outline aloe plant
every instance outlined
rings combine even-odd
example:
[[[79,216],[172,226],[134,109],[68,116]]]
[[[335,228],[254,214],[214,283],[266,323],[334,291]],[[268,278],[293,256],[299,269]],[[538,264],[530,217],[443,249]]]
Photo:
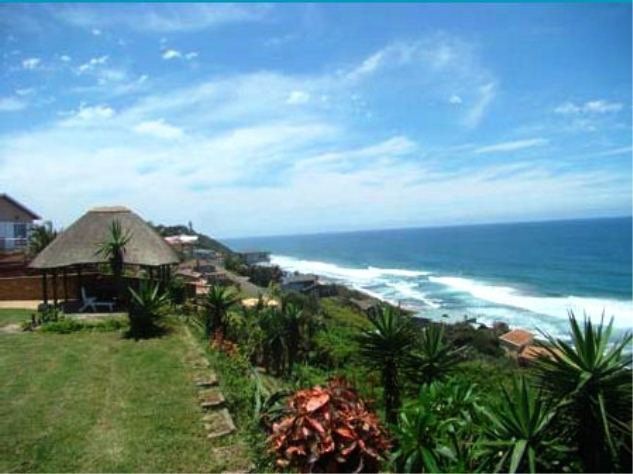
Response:
[[[587,472],[608,472],[625,468],[624,463],[631,463],[630,451],[632,403],[631,353],[625,353],[625,349],[630,348],[632,337],[628,331],[619,341],[612,343],[613,319],[605,326],[603,317],[599,325],[593,325],[590,319],[586,317],[581,327],[574,314],[570,312],[571,343],[543,334],[547,342],[541,345],[549,351],[549,357],[540,358],[536,364],[539,385],[555,399],[566,400],[562,410],[571,421],[568,431],[569,435],[575,439],[579,455]]]

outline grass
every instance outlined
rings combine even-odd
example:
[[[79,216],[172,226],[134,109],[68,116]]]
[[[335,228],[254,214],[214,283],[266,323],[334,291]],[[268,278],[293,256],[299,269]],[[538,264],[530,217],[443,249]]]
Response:
[[[63,335],[44,333],[0,334],[0,417],[2,424],[0,439],[0,471],[64,472],[214,472],[231,469],[235,454],[230,450],[242,439],[240,433],[214,441],[207,440],[202,426],[191,364],[192,345],[197,344],[181,325],[174,323],[172,331],[163,338],[137,341],[124,338],[121,332],[82,332]],[[2,322],[21,318],[2,311]],[[226,456],[211,448],[226,446]]]
[[[33,314],[37,312],[35,310],[19,309],[8,309],[2,308],[0,311],[0,326],[4,326],[10,324],[21,323],[26,321],[30,321],[32,313]]]

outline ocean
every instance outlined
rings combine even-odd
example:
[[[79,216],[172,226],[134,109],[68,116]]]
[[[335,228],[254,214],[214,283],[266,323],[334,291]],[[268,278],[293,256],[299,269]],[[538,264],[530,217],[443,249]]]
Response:
[[[567,337],[567,314],[570,309],[578,315],[587,314],[596,322],[602,314],[614,318],[616,334],[633,327],[632,274],[632,218],[618,218],[407,229],[233,239],[226,242],[236,250],[256,249],[270,251],[272,262],[285,270],[313,273],[411,309],[421,316],[437,320],[456,321],[471,317],[484,324],[503,321],[514,327],[545,331],[558,337]]]

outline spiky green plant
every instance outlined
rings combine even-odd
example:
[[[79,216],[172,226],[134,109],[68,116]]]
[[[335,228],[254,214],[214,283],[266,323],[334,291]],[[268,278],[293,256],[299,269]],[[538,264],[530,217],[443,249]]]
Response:
[[[146,281],[142,281],[137,292],[132,287],[128,288],[131,297],[129,313],[130,327],[130,332],[135,338],[148,336],[155,332],[157,322],[164,314],[169,301],[168,294],[162,291],[159,283],[154,284]]]
[[[562,409],[570,421],[567,432],[575,440],[579,455],[587,472],[608,472],[625,468],[626,462],[630,466],[630,453],[632,402],[631,353],[624,351],[631,345],[632,335],[628,332],[617,342],[610,342],[613,328],[613,318],[605,327],[604,316],[596,327],[587,316],[581,325],[570,311],[571,343],[543,334],[547,342],[542,344],[549,352],[549,357],[540,358],[535,365],[540,387],[554,398],[567,401]]]
[[[98,247],[97,254],[108,260],[113,276],[118,296],[121,300],[123,296],[123,275],[124,257],[127,245],[132,238],[132,234],[128,231],[123,229],[118,220],[113,220],[110,225],[107,237]]]
[[[286,305],[283,311],[283,317],[286,327],[287,352],[288,374],[292,374],[294,366],[298,356],[299,350],[302,344],[302,338],[304,333],[302,329],[304,321],[303,320],[303,311],[297,306],[291,303]]]
[[[239,296],[232,290],[223,286],[214,285],[209,288],[205,303],[206,308],[205,317],[205,334],[208,339],[213,332],[218,331],[222,337],[226,329],[226,318],[229,310],[239,302]]]
[[[412,353],[407,364],[407,371],[411,379],[423,384],[428,384],[433,382],[442,380],[453,371],[455,367],[462,359],[461,354],[463,350],[451,348],[444,340],[444,329],[442,325],[437,325],[433,324],[426,327],[422,330],[414,351]]]
[[[554,405],[542,394],[532,389],[523,376],[519,381],[513,380],[513,390],[510,392],[503,388],[502,397],[498,405],[483,410],[488,422],[485,426],[483,447],[488,467],[497,472],[504,470],[511,473],[528,471],[534,473],[548,467],[545,463],[551,451],[563,452],[565,449],[561,441],[552,429],[552,423],[557,413]]]
[[[382,380],[384,402],[387,422],[395,424],[397,421],[397,414],[401,404],[400,394],[401,388],[400,375],[410,355],[415,339],[415,329],[409,317],[398,310],[387,306],[380,308],[370,319],[372,328],[363,331],[356,337],[360,347],[360,355],[368,365],[380,371]]]
[[[470,472],[474,470],[475,460],[473,445],[479,429],[479,399],[475,386],[454,380],[443,383],[434,383],[422,386],[418,398],[406,406],[400,413],[398,425],[395,430],[397,448],[392,455],[393,466],[397,472]]]

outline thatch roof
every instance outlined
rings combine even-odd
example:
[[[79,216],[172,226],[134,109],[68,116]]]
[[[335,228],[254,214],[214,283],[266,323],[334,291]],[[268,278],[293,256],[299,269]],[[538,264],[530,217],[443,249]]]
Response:
[[[131,237],[126,247],[123,263],[137,265],[156,266],[179,263],[178,257],[172,249],[157,232],[135,213],[124,207],[101,207],[90,210],[58,236],[30,263],[30,267],[42,269],[59,268],[77,264],[83,264],[106,263],[106,259],[97,253],[100,244],[108,239],[111,223],[115,220],[119,222],[123,231],[130,233]]]

